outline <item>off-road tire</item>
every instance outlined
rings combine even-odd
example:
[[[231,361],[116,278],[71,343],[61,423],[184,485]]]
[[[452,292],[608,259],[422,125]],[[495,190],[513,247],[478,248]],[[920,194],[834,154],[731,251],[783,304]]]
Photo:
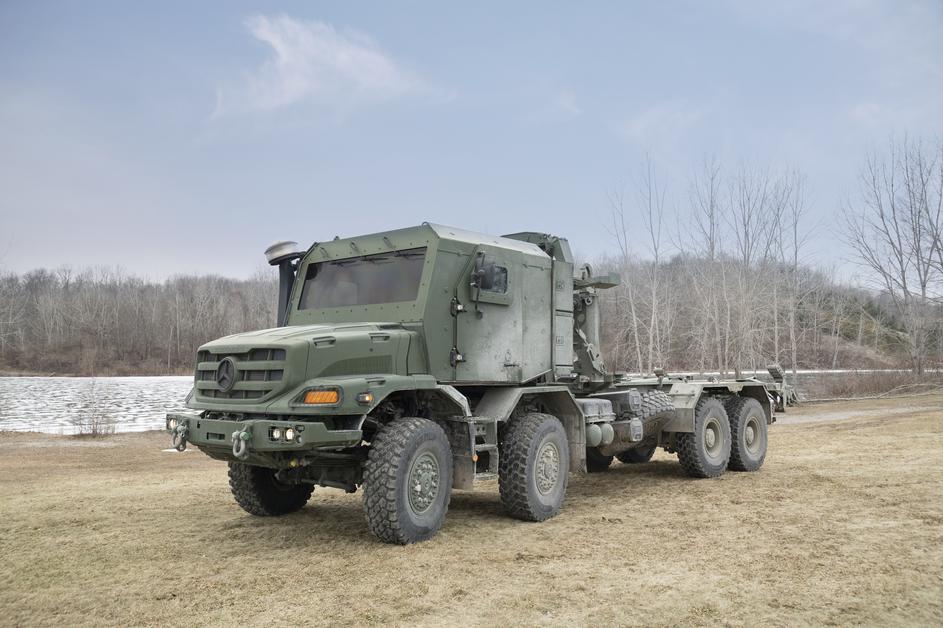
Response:
[[[294,512],[303,508],[308,501],[314,489],[312,484],[285,484],[275,478],[276,470],[230,461],[228,473],[230,487],[236,502],[248,513],[258,516],[276,516]]]
[[[625,464],[640,464],[649,462],[653,456],[657,448],[656,444],[643,445],[621,452],[616,455],[619,461]]]
[[[766,419],[766,414],[759,401],[753,398],[736,396],[730,398],[725,405],[729,420],[731,432],[731,452],[729,464],[729,469],[737,471],[756,471],[762,466],[765,460],[768,442],[768,425]]]
[[[587,471],[590,473],[594,473],[603,472],[609,469],[614,457],[611,455],[604,455],[595,447],[588,447],[586,450],[586,455]]]
[[[569,469],[569,448],[565,430],[560,420],[550,414],[532,413],[511,419],[503,432],[499,452],[499,486],[501,499],[509,515],[527,521],[544,521],[560,512],[565,496]]]
[[[436,534],[443,524],[450,503],[453,465],[450,445],[444,430],[433,421],[422,418],[400,418],[384,426],[374,438],[364,467],[363,504],[368,527],[373,534],[384,542],[403,545],[427,540]],[[408,484],[415,464],[428,463],[430,455],[435,464],[435,487],[431,500],[421,511],[417,511]]]
[[[702,397],[695,408],[694,433],[677,433],[676,440],[676,447],[680,463],[689,476],[701,478],[717,477],[725,472],[730,458],[731,442],[730,423],[724,406],[718,399],[711,397]],[[709,444],[712,438],[714,444]]]
[[[632,414],[644,421],[648,419],[656,416],[674,411],[675,407],[668,394],[660,390],[652,390],[642,393],[640,409]]]

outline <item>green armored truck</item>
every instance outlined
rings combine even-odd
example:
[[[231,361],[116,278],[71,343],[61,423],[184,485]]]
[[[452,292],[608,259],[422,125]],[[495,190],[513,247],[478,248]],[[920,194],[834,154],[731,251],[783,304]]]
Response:
[[[640,379],[609,371],[600,356],[598,292],[619,284],[617,275],[594,276],[588,265],[577,269],[565,238],[529,232],[496,237],[433,224],[416,227],[314,244],[303,252],[292,242],[277,243],[265,251],[269,262],[279,268],[278,328],[235,334],[199,347],[193,388],[185,403],[191,411],[167,414],[167,428],[178,450],[192,444],[211,457],[229,462],[229,483],[237,504],[254,516],[282,515],[305,507],[317,485],[362,492],[367,526],[382,541],[403,544],[430,539],[442,526],[453,489],[472,490],[476,480],[496,478],[509,516],[539,522],[560,512],[570,473],[605,471],[617,457],[623,463],[648,462],[658,446],[677,454],[685,473],[695,477],[715,477],[729,470],[754,471],[763,464],[775,408],[764,384],[756,379],[694,381],[662,372]]]

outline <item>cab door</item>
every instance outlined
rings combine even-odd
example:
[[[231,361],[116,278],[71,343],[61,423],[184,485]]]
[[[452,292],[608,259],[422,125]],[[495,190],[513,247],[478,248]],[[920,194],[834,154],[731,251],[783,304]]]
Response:
[[[455,342],[452,357],[456,383],[515,383],[521,381],[523,344],[521,281],[521,260],[518,252],[481,245],[476,250],[455,291],[455,302],[459,310],[454,317],[456,327]]]

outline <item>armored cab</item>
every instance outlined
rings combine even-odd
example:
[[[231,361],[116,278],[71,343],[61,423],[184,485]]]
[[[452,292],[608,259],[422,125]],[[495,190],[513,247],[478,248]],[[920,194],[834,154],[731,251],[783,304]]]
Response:
[[[315,244],[300,262],[288,305],[287,325],[337,324],[355,322],[401,323],[404,328],[417,332],[416,346],[410,346],[411,363],[440,382],[459,385],[507,385],[569,377],[572,372],[573,265],[568,252],[558,260],[522,236],[495,237],[427,223],[417,227]],[[387,372],[383,362],[350,365],[361,372]]]

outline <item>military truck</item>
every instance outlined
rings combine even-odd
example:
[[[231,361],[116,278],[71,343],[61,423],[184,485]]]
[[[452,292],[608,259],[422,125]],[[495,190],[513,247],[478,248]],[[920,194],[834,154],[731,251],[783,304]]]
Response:
[[[278,243],[265,251],[269,262],[279,269],[278,328],[237,334],[209,342],[198,349],[193,389],[185,402],[190,412],[168,413],[166,425],[178,450],[192,444],[213,458],[229,462],[229,483],[237,504],[255,516],[283,515],[304,508],[316,486],[362,491],[368,529],[381,540],[402,545],[431,538],[443,525],[452,490],[471,490],[477,480],[497,478],[502,503],[511,517],[540,522],[558,514],[563,504],[570,472],[603,472],[616,459],[629,464],[649,461],[658,446],[677,455],[686,474],[701,478],[717,477],[727,470],[756,471],[766,456],[768,425],[774,421],[774,407],[763,383],[754,379],[696,381],[658,371],[649,378],[633,378],[607,369],[599,350],[599,292],[619,284],[617,275],[594,276],[589,265],[577,269],[566,238],[528,232],[496,237],[429,223],[416,227],[318,243],[301,252],[293,242]]]

